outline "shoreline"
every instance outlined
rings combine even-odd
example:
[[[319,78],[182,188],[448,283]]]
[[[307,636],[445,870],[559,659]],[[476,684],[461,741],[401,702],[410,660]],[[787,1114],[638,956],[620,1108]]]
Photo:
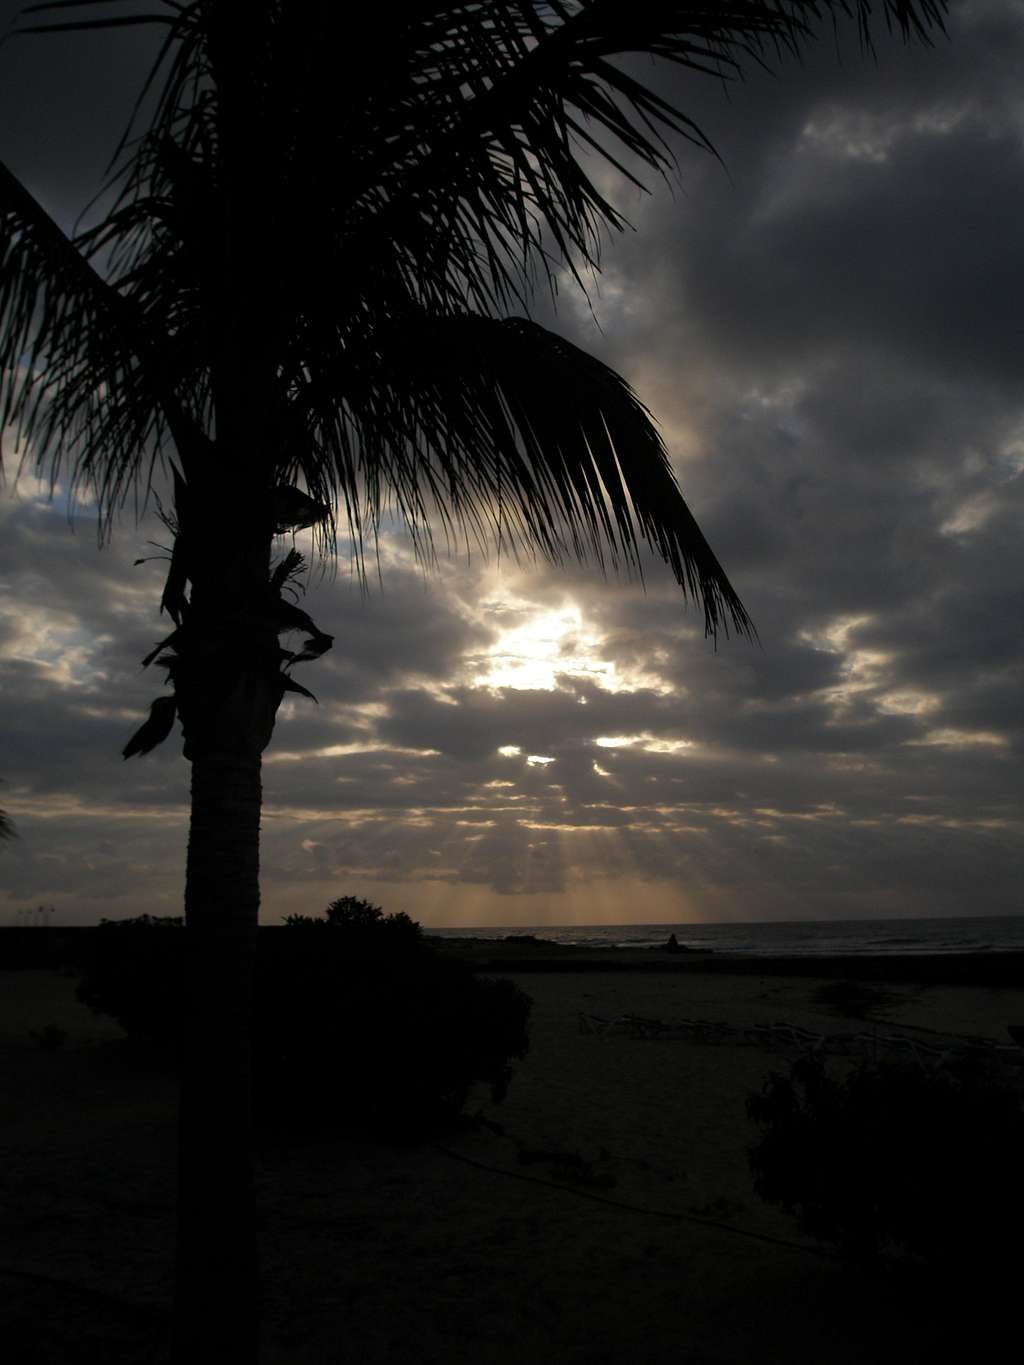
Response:
[[[500,945],[491,940],[440,940],[441,951],[472,966],[475,971],[502,974],[570,973],[691,974],[862,980],[1012,988],[1024,987],[1024,951],[931,954],[755,956],[689,950],[679,953],[643,949],[593,948],[566,949],[563,945],[539,945],[526,953],[521,944]]]
[[[1017,949],[936,953],[784,955],[732,954],[724,950],[679,949],[606,946],[571,946],[527,935],[502,939],[432,935],[427,931],[424,941],[446,958],[464,962],[477,972],[492,974],[586,973],[591,974],[681,974],[840,979],[1004,988],[1024,987],[1024,952]],[[0,935],[0,970],[57,969],[78,966],[94,927],[6,927]],[[281,926],[260,926],[261,935],[280,930]]]

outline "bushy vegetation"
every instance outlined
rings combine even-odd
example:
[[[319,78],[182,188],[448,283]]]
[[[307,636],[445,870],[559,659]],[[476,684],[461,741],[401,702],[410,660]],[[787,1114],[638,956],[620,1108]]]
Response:
[[[285,917],[285,925],[291,928],[322,930],[329,927],[336,939],[340,930],[344,935],[345,951],[378,957],[393,953],[404,954],[424,947],[422,927],[403,912],[385,915],[382,908],[364,899],[346,895],[329,903],[323,917],[296,915]]]
[[[124,920],[102,920],[83,952],[82,973],[77,989],[78,1000],[96,1011],[113,1017],[134,1042],[148,1046],[165,1058],[173,1053],[177,1044],[177,1022],[180,1009],[184,943],[183,918],[144,915]]]
[[[511,1076],[511,1059],[526,1054],[529,999],[509,981],[477,978],[465,964],[440,957],[416,935],[383,920],[373,928],[297,932],[294,925],[274,934],[273,952],[259,954],[257,966],[257,1098],[263,1119],[277,1127],[300,1115],[303,1124],[374,1128],[396,1136],[449,1122],[460,1113],[475,1082],[487,1083],[495,1100],[503,1098]]]
[[[1016,1263],[1015,1247],[1024,1215],[1024,1110],[1019,1083],[971,1058],[928,1071],[911,1062],[891,1061],[856,1066],[844,1076],[831,1075],[823,1059],[807,1055],[794,1062],[788,1076],[771,1075],[761,1093],[748,1097],[748,1114],[764,1131],[749,1153],[757,1194],[797,1215],[804,1231],[869,1264],[885,1249],[901,1248],[937,1268],[962,1276],[969,1270],[991,1276]]]
[[[258,935],[254,1029],[255,1105],[261,1124],[293,1135],[315,1130],[374,1131],[394,1138],[418,1135],[456,1120],[476,1083],[487,1084],[494,1099],[503,1099],[512,1074],[512,1060],[526,1055],[530,999],[510,981],[476,977],[467,965],[443,958],[427,943],[419,925],[404,914],[388,915],[366,901],[346,896],[332,903],[324,918],[298,917]],[[114,1018],[155,1056],[176,1061],[186,936],[181,921],[146,917],[100,925],[77,993],[84,1003]]]

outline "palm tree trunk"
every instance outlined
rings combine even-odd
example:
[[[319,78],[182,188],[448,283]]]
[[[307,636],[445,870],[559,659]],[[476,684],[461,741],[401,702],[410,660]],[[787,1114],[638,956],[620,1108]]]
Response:
[[[178,1226],[173,1354],[174,1365],[253,1365],[258,1356],[258,1286],[252,1153],[252,1000],[259,893],[258,875],[262,745],[255,735],[243,754],[238,748],[209,752],[205,744],[192,753],[192,809],[186,875],[186,965],[182,1047],[182,1089],[179,1114]],[[245,713],[245,693],[239,688],[225,709]]]

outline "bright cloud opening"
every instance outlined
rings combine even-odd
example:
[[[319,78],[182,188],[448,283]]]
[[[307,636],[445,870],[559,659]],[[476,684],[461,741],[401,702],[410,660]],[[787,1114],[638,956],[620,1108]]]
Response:
[[[675,753],[696,747],[694,741],[682,739],[667,739],[652,735],[648,731],[633,735],[601,736],[592,741],[599,747],[613,749],[631,747],[635,746],[645,752],[654,753]]]
[[[1009,741],[1005,736],[989,731],[971,731],[952,728],[941,728],[930,731],[920,740],[908,741],[909,745],[942,747],[958,749],[978,747],[1007,748]]]
[[[555,690],[559,673],[586,677],[611,690],[617,690],[614,664],[600,658],[600,642],[596,634],[585,628],[580,608],[567,600],[559,609],[538,611],[519,623],[501,632],[496,641],[478,661],[478,668],[471,680],[474,686],[528,690]]]
[[[469,684],[477,688],[556,691],[560,675],[595,683],[605,691],[618,692],[651,689],[663,694],[672,690],[658,677],[638,667],[626,669],[604,655],[605,639],[585,619],[580,605],[567,597],[556,607],[535,603],[510,591],[501,581],[478,604],[467,609],[474,619],[498,630],[495,640],[483,653],[466,657]]]

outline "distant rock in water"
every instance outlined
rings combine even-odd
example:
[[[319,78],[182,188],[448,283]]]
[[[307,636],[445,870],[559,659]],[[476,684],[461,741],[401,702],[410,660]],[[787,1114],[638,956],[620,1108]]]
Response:
[[[560,946],[553,940],[544,939],[531,934],[505,935],[501,942],[522,946],[537,947],[555,947]]]
[[[686,945],[679,943],[673,931],[665,944],[659,949],[654,950],[677,954],[694,952],[698,950]],[[711,949],[704,949],[699,951],[711,952]]]

